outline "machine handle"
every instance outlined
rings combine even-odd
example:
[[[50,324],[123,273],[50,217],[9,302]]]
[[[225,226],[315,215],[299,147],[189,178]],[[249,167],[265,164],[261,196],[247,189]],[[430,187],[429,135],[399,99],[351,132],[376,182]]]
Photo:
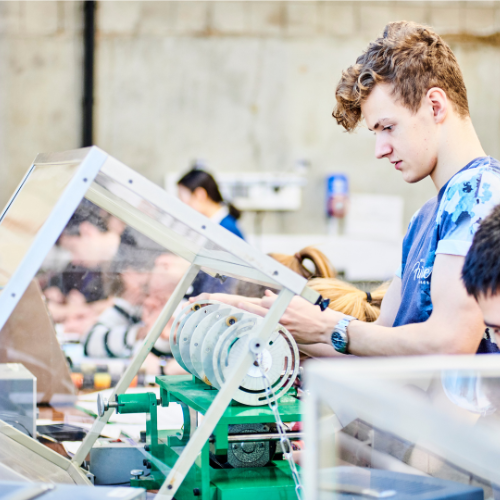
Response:
[[[121,405],[117,401],[113,402],[108,402],[110,401],[106,398],[101,395],[103,394],[98,394],[97,399],[97,410],[99,417],[103,417],[106,411],[110,408],[116,408]]]

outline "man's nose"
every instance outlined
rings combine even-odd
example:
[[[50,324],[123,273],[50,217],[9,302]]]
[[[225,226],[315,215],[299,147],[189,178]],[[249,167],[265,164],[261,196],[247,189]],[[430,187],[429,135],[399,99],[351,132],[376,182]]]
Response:
[[[376,135],[375,155],[377,159],[381,159],[391,154],[392,152],[392,147],[386,137],[381,134]]]

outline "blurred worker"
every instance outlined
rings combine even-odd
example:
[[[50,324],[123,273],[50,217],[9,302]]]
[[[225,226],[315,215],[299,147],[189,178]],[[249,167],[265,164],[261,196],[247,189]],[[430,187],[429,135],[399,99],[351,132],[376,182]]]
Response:
[[[230,203],[225,203],[213,175],[195,166],[178,181],[178,195],[180,200],[237,236],[243,239],[245,238],[238,226],[237,221],[242,213]],[[233,292],[236,286],[236,280],[232,279],[228,279],[223,282],[208,275],[206,273],[200,272],[195,279],[192,285],[192,290],[188,295],[195,296],[203,292],[212,293],[229,293]]]
[[[230,203],[224,202],[218,186],[213,176],[204,170],[195,167],[181,178],[178,182],[178,196],[183,202],[212,220],[239,237],[245,239],[237,224],[237,220],[241,217],[241,212]]]
[[[371,324],[329,309],[323,312],[299,297],[294,298],[280,321],[300,343],[333,346],[338,352],[366,356],[499,352],[498,348],[486,335],[481,311],[474,298],[468,295],[461,279],[462,266],[473,237],[480,223],[500,201],[500,162],[486,155],[475,132],[469,113],[466,88],[457,60],[448,45],[430,28],[410,22],[402,21],[388,24],[382,36],[370,44],[353,65],[343,72],[336,91],[337,106],[332,115],[347,131],[353,131],[362,120],[376,136],[375,157],[388,159],[407,183],[416,183],[429,176],[435,185],[437,196],[428,201],[413,217],[404,240],[401,266],[384,297],[379,318]],[[274,294],[268,293],[259,303],[242,303],[243,308],[264,315],[277,298]]]
[[[500,345],[500,205],[498,205],[488,217],[483,221],[474,237],[471,247],[465,259],[462,276],[467,292],[476,299],[480,308],[491,339]]]
[[[63,269],[55,274],[49,273],[44,291],[48,307],[56,323],[63,325],[64,332],[83,335],[96,321],[103,311],[113,306],[113,300],[117,297],[140,307],[141,285],[135,290],[133,284],[146,280],[144,276],[140,276],[142,269],[151,269],[155,259],[164,249],[140,233],[136,231],[87,200],[83,200],[64,229],[58,241],[58,246],[67,251],[70,260]],[[128,285],[122,290],[123,282]]]
[[[112,261],[120,245],[120,235],[108,230],[106,214],[103,210],[85,199],[79,206],[63,231],[58,241],[59,246],[68,251],[71,256],[71,260],[61,274],[51,280],[51,285],[59,287],[65,297],[73,289],[84,296],[87,302],[93,302],[106,298],[105,286],[102,273],[102,267]]]
[[[119,285],[114,287],[116,295],[112,300],[112,305],[102,313],[96,322],[88,332],[84,343],[86,356],[95,357],[110,357],[125,358],[130,356],[135,349],[137,340],[142,340],[153,326],[158,317],[189,265],[188,261],[169,253],[163,253],[156,258],[153,265],[141,255],[141,249],[129,251],[128,256],[118,263],[119,279]],[[167,355],[171,352],[168,339],[172,320],[166,326],[151,351],[158,356]]]

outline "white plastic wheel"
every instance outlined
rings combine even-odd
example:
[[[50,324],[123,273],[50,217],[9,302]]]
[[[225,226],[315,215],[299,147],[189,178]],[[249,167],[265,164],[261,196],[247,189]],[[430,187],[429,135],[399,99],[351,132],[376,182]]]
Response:
[[[284,327],[278,325],[260,356],[259,362],[273,389],[274,395],[270,400],[276,400],[286,393],[293,383],[298,373],[299,365],[299,353],[294,339]],[[228,373],[233,369],[234,365],[240,358],[243,352],[248,351],[248,342],[254,335],[261,322],[257,320],[254,324],[250,321],[240,322],[237,328],[228,329],[219,339],[214,349],[213,361],[216,378],[220,385],[224,382]],[[265,394],[266,383],[261,373],[261,368],[257,366],[251,366],[233,399],[243,404],[254,406],[267,405],[267,400]]]
[[[190,348],[190,358],[193,369],[191,372],[201,380],[204,381],[205,375],[201,358],[203,341],[208,331],[219,319],[224,318],[233,313],[238,311],[229,306],[225,307],[221,304],[220,308],[210,313],[202,320],[194,331],[191,337]]]
[[[189,372],[195,375],[193,364],[192,365],[190,354],[190,346],[192,337],[194,333],[203,320],[207,318],[211,313],[217,311],[221,306],[220,302],[216,304],[206,305],[197,310],[192,314],[189,317],[182,328],[178,330],[178,342],[180,355]]]
[[[206,305],[220,302],[206,300],[199,302],[187,304],[177,315],[173,323],[170,331],[169,340],[172,355],[184,370],[189,371],[184,363],[180,354],[178,339],[178,334],[182,329],[189,317],[197,310]]]
[[[220,387],[215,378],[215,374],[213,368],[213,350],[220,335],[229,328],[232,326],[226,323],[227,317],[221,317],[208,331],[206,334],[202,344],[201,355],[201,361],[203,374],[199,371],[203,381],[208,384],[220,389]],[[240,311],[230,315],[236,320],[236,324],[246,313],[240,310]]]

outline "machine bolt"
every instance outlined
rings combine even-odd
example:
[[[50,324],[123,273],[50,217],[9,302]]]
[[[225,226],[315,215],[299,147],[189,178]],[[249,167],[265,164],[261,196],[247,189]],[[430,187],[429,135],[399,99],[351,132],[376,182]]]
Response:
[[[130,471],[130,473],[137,481],[143,474],[143,470],[135,469]]]
[[[146,468],[151,469],[152,465],[150,464],[152,463],[145,459],[143,460],[143,464]]]
[[[233,444],[232,447],[233,451],[234,450],[238,448],[238,445],[237,444]]]
[[[194,488],[193,491],[194,496],[200,496],[201,494],[201,490],[198,488]]]
[[[147,452],[151,451],[150,450],[150,446],[146,444],[145,446],[144,444],[144,450]]]

